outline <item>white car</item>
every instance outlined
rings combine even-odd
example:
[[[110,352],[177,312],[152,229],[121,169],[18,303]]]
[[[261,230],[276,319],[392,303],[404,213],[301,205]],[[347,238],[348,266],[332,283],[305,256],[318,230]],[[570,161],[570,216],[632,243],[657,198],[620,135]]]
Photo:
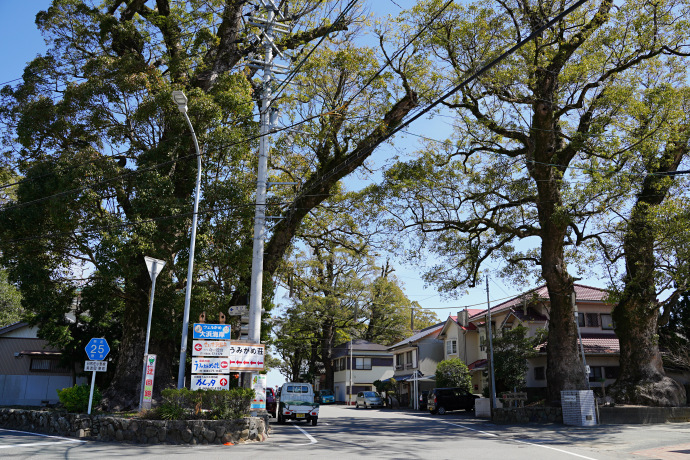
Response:
[[[364,391],[357,394],[355,407],[358,409],[360,407],[368,408],[369,407],[383,407],[383,400],[381,396],[377,392],[373,391]]]

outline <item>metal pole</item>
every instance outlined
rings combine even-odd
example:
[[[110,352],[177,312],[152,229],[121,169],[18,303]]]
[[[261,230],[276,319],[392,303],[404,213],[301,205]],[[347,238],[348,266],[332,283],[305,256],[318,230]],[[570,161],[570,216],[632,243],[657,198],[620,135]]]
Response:
[[[576,302],[576,294],[577,293],[573,292],[571,298],[572,305],[574,316],[578,337],[579,344],[583,363],[583,371],[588,391],[591,387],[589,381],[589,376],[587,372],[587,367],[584,349],[580,330],[579,326],[578,315],[578,308]]]
[[[94,391],[95,383],[96,371],[93,371],[92,374],[91,384],[89,401],[87,414],[89,415],[91,414],[92,406],[93,395]]]
[[[352,336],[351,334],[350,347],[350,364],[349,383],[348,402],[348,406],[352,405],[351,404],[353,387],[353,378],[352,374],[353,370],[353,343]]]
[[[494,367],[493,356],[492,337],[491,310],[489,292],[489,286],[488,275],[486,278],[487,306],[487,332],[489,344],[489,358],[490,380],[490,389],[491,401],[492,409],[496,407],[496,397],[495,388]]]
[[[152,316],[154,297],[155,289],[156,277],[153,277],[151,291],[148,317],[146,337],[144,354],[143,359],[142,379],[141,380],[140,394],[139,411],[141,411],[143,407],[144,389],[145,385],[146,373],[146,368],[147,360],[149,349],[149,344]],[[155,265],[154,270],[155,272]]]
[[[187,344],[191,294],[196,233],[201,174],[202,170],[201,155],[197,139],[191,121],[185,111],[184,115],[191,132],[197,155],[197,171],[194,206],[190,245],[184,310],[180,356],[178,375],[178,389],[185,387],[186,349]]]

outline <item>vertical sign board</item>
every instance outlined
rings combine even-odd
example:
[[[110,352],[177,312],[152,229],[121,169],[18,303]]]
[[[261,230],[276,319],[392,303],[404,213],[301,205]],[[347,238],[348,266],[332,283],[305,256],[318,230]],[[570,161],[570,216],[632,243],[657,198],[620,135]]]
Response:
[[[142,409],[151,409],[152,401],[153,384],[154,384],[155,367],[157,355],[153,354],[148,354],[147,357],[145,370],[144,393],[143,400]]]
[[[251,404],[251,409],[266,409],[266,375],[260,374],[254,374],[252,380],[252,388],[255,393],[254,399]]]

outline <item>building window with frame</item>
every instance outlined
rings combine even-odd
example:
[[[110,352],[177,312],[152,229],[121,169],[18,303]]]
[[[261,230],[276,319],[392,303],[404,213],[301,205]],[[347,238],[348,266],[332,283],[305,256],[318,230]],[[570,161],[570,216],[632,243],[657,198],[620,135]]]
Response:
[[[371,370],[372,368],[371,362],[371,358],[355,358],[355,369],[360,370]]]
[[[35,372],[43,372],[64,373],[69,372],[69,368],[61,367],[58,359],[42,358],[36,358],[32,357],[30,363],[30,371]]]
[[[599,366],[590,366],[590,370],[589,379],[590,382],[597,382],[602,380],[603,378],[603,367]]]
[[[544,380],[546,379],[545,374],[545,368],[544,366],[534,367],[534,376],[535,380]]]
[[[408,364],[412,364],[413,362],[413,360],[412,351],[407,351],[406,354],[406,363]]]
[[[486,347],[486,336],[482,335],[480,335],[479,344],[480,342],[480,351],[485,351]]]
[[[600,314],[601,322],[601,328],[605,330],[613,330],[615,325],[614,324],[611,314]]]
[[[401,366],[404,364],[403,359],[403,354],[401,353],[395,355],[396,360],[396,364],[397,366]]]
[[[586,313],[586,326],[589,327],[599,327],[599,314],[595,313]]]
[[[455,339],[450,339],[446,341],[446,354],[448,355],[453,354],[457,354],[457,340]]]
[[[604,377],[607,379],[617,379],[619,376],[619,366],[605,366],[604,369]]]
[[[579,327],[585,327],[585,317],[584,313],[577,312],[577,322]]]

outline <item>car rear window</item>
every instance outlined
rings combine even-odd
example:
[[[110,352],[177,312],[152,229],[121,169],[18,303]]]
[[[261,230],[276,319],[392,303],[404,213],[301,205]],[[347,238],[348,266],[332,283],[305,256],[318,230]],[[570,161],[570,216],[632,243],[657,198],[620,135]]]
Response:
[[[372,391],[366,391],[368,392],[363,392],[364,397],[376,397],[377,395],[377,393]]]
[[[292,393],[309,393],[309,391],[308,386],[298,385],[291,385],[287,386],[286,391]]]

